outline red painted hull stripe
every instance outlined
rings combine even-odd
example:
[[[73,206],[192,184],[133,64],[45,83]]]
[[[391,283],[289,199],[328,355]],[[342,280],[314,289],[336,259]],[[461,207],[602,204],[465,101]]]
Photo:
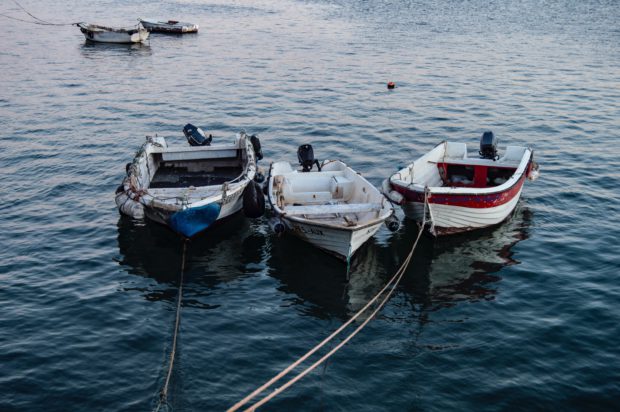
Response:
[[[525,180],[525,173],[523,173],[520,179],[512,186],[504,191],[495,193],[485,194],[431,194],[427,201],[432,204],[437,204],[480,209],[485,208],[490,208],[500,206],[508,202],[517,196],[522,187]],[[407,202],[411,202],[424,203],[424,192],[413,190],[393,184],[393,188],[404,196]]]

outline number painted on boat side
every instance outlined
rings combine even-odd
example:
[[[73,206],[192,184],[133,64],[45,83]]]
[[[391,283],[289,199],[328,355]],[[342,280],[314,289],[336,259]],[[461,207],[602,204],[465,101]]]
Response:
[[[294,224],[293,229],[293,230],[305,235],[310,235],[324,236],[322,230],[310,227],[306,227],[295,225]]]

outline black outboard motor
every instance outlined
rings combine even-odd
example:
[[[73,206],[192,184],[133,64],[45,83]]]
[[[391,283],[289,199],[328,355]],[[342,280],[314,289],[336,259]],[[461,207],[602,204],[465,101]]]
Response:
[[[497,151],[497,139],[494,135],[492,131],[487,131],[483,133],[480,142],[480,149],[479,153],[482,158],[487,159],[495,160],[499,158]]]
[[[309,144],[305,144],[298,147],[298,157],[299,163],[303,168],[302,172],[309,172],[316,163],[319,172],[321,171],[321,167],[318,160],[315,160],[312,146]]]
[[[211,134],[207,137],[203,131],[203,130],[193,125],[188,123],[183,129],[183,133],[184,133],[188,141],[191,146],[209,146],[212,140],[212,136]]]

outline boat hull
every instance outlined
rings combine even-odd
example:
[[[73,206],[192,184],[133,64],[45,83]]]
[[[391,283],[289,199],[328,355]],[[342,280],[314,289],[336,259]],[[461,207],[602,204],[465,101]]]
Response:
[[[285,229],[299,238],[345,261],[349,261],[356,251],[377,232],[385,221],[393,215],[393,207],[377,189],[359,174],[342,162],[325,160],[318,171],[304,172],[296,170],[287,162],[276,162],[271,165],[267,191],[269,201],[276,218],[282,225],[274,224],[274,232],[281,233]]]
[[[507,219],[514,210],[520,198],[525,178],[524,174],[517,183],[505,191],[487,194],[470,193],[466,194],[437,194],[429,193],[427,203],[427,221],[431,223],[432,230],[437,236],[459,233],[496,225]],[[418,221],[422,221],[424,217],[424,192],[418,190],[405,188],[401,186],[394,186],[395,190],[404,196],[404,200],[401,205],[403,211],[408,218]]]
[[[149,36],[149,31],[142,27],[135,29],[125,30],[127,29],[97,28],[92,26],[79,24],[78,26],[85,37],[87,41],[105,43],[124,44],[141,43],[146,41]]]
[[[226,218],[240,211],[243,207],[242,196],[244,185],[238,192],[225,199],[225,202],[216,202],[201,206],[190,206],[176,211],[172,211],[152,206],[144,206],[144,213],[145,217],[158,223],[165,225],[175,232],[187,238],[195,237],[213,226],[216,222]]]
[[[191,238],[207,230],[217,222],[240,211],[244,206],[244,191],[248,185],[253,183],[256,172],[256,159],[251,140],[245,133],[241,132],[237,135],[233,144],[224,143],[207,146],[169,147],[163,137],[149,136],[131,163],[126,166],[127,174],[122,183],[117,189],[115,200],[119,211],[136,219],[146,218],[166,226],[186,238]],[[247,201],[246,207],[252,206],[251,202]]]
[[[194,33],[198,32],[199,27],[197,24],[177,22],[155,22],[143,20],[140,20],[141,24],[150,32],[167,33],[179,34],[188,33]]]
[[[383,222],[379,222],[363,227],[356,228],[349,230],[321,225],[311,224],[284,217],[282,219],[287,229],[295,236],[343,260],[349,260],[354,253],[369,239],[379,230]]]

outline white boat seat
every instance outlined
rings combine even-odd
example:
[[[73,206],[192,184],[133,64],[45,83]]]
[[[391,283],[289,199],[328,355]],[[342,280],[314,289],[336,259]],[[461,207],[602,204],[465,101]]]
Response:
[[[354,190],[354,184],[351,180],[344,176],[332,176],[330,183],[330,191],[333,198],[346,201],[352,198]]]
[[[297,203],[304,204],[320,204],[328,202],[333,200],[331,192],[325,191],[320,192],[285,192],[284,200],[286,204],[293,204]]]
[[[379,203],[356,203],[354,204],[334,204],[320,205],[298,206],[286,206],[284,209],[284,213],[288,215],[310,215],[333,214],[360,213],[376,211],[381,210],[382,205]]]

